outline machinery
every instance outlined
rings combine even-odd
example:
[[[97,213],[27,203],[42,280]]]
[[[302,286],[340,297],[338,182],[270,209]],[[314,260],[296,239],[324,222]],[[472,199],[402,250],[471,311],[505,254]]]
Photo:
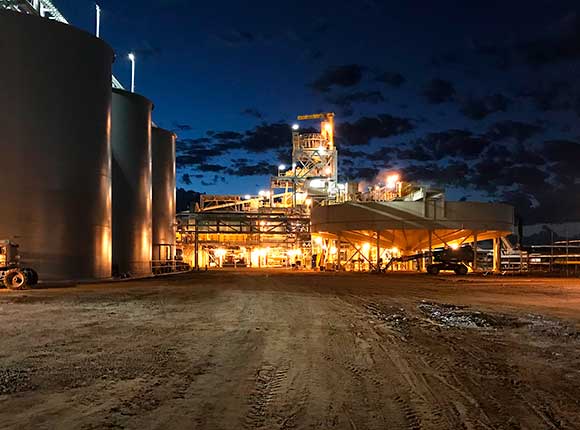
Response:
[[[14,290],[22,289],[26,287],[35,285],[38,281],[38,275],[35,270],[28,268],[20,268],[20,256],[18,250],[18,245],[8,240],[0,240],[0,283],[4,285],[7,288]]]
[[[473,249],[469,244],[456,249],[450,248],[446,248],[434,251],[433,256],[434,263],[427,265],[427,271],[429,274],[436,275],[442,270],[452,270],[458,275],[464,275],[468,273],[468,268],[465,263],[469,263],[474,261],[474,253]]]

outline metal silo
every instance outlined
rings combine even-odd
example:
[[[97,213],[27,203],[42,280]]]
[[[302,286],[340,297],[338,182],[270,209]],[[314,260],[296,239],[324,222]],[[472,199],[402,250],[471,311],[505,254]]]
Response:
[[[0,239],[10,239],[19,244],[23,262],[39,271],[40,280],[93,279],[111,277],[111,184],[110,129],[112,49],[101,40],[71,26],[35,16],[0,10],[0,170],[1,174],[0,191]]]
[[[113,268],[114,274],[137,276],[151,274],[152,244],[152,196],[151,121],[152,103],[143,96],[122,90],[113,89],[112,106],[112,129],[111,133],[113,193]]]
[[[175,155],[175,143],[176,137],[174,133],[157,127],[152,127],[152,190],[153,226],[152,231],[153,253],[153,260],[163,261],[172,260],[175,254],[175,191],[176,178]]]

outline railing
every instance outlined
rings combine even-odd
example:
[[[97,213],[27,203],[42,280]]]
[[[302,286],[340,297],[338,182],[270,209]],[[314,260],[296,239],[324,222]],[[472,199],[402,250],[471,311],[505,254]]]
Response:
[[[191,267],[183,261],[179,260],[153,260],[151,263],[152,273],[156,275],[161,274],[180,273],[190,271]]]

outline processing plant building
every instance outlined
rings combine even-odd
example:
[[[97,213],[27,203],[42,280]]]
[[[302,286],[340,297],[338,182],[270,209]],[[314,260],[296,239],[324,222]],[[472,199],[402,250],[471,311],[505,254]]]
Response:
[[[470,243],[477,252],[479,242],[493,240],[493,268],[499,271],[502,242],[513,232],[514,208],[501,204],[447,201],[443,190],[407,183],[395,172],[387,172],[371,187],[338,182],[338,151],[335,144],[335,117],[332,112],[298,116],[298,121],[319,121],[318,129],[294,124],[288,138],[292,145],[292,164],[279,167],[268,188],[255,195],[205,195],[188,211],[175,215],[175,134],[156,127],[152,120],[153,103],[144,96],[125,90],[111,73],[114,51],[101,39],[71,26],[49,0],[5,0],[0,3],[0,37],[11,42],[4,45],[3,66],[0,70],[0,105],[3,184],[0,197],[5,206],[0,222],[0,239],[9,239],[19,243],[23,259],[40,273],[42,280],[99,279],[114,276],[146,276],[159,271],[173,271],[181,260],[198,269],[206,267],[287,267],[332,270],[424,270],[432,259],[434,248],[458,248]],[[471,266],[475,271],[482,264],[476,251]]]
[[[298,116],[299,121],[320,120],[319,132],[302,131],[298,124],[292,127],[292,165],[278,167],[278,174],[271,178],[269,190],[262,191],[257,195],[202,195],[200,201],[189,211],[178,214],[178,239],[186,261],[196,268],[230,266],[316,268],[327,270],[378,270],[387,268],[391,270],[423,270],[430,263],[435,248],[458,248],[468,244],[477,250],[482,241],[492,241],[495,257],[489,262],[492,269],[499,270],[502,243],[514,231],[514,209],[505,204],[447,201],[443,190],[404,182],[397,173],[385,173],[382,181],[361,190],[359,183],[338,183],[338,152],[334,142],[334,113]],[[473,270],[485,265],[475,253],[470,265]]]

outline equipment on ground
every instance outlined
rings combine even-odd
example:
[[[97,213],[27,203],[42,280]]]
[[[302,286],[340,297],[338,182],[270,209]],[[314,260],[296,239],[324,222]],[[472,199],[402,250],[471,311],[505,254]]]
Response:
[[[473,248],[469,245],[465,245],[457,249],[449,248],[433,251],[433,259],[435,263],[427,265],[427,271],[429,274],[436,275],[443,270],[452,270],[458,275],[464,275],[468,273],[468,268],[465,263],[473,262],[474,258],[474,253]]]
[[[474,251],[470,245],[465,245],[460,248],[454,249],[450,247],[433,251],[432,255],[434,263],[426,265],[426,269],[429,274],[436,275],[443,270],[452,270],[458,275],[464,275],[468,273],[468,268],[465,263],[469,263],[473,262],[474,256]],[[394,262],[406,262],[420,260],[429,257],[429,252],[424,252],[411,255],[407,255],[391,258],[381,270],[381,272],[386,272]]]
[[[27,288],[25,287],[35,285],[38,281],[38,273],[32,268],[20,268],[20,256],[18,250],[18,245],[8,240],[0,240],[0,286],[3,285],[8,289],[17,290]]]

